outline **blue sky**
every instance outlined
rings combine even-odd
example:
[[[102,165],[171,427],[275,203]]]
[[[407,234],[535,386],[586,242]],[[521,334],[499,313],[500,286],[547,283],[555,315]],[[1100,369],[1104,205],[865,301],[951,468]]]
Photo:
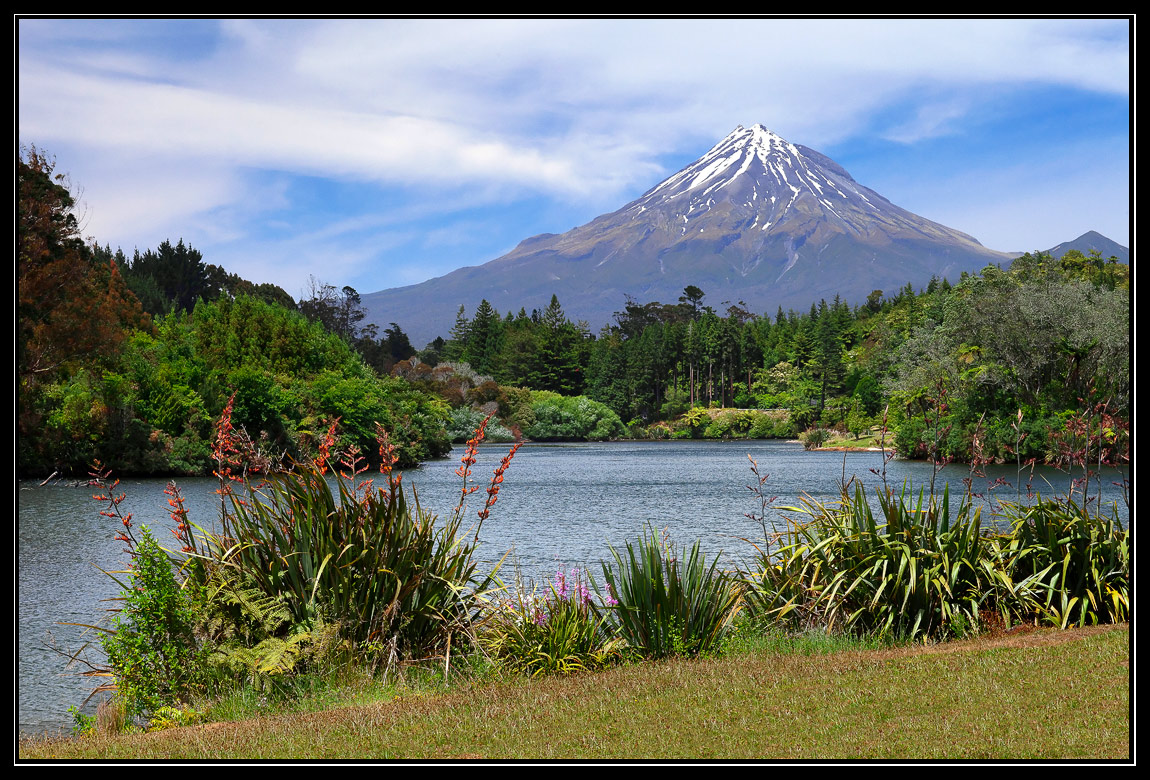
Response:
[[[624,205],[704,153],[739,124],[762,123],[785,138],[828,154],[864,184],[906,209],[970,234],[994,250],[1044,249],[1093,229],[1128,246],[1130,226],[1130,23],[1126,20],[1025,19],[455,20],[205,20],[23,19],[18,21],[18,142],[49,152],[70,177],[86,235],[130,253],[183,237],[210,261],[256,282],[272,281],[300,298],[309,277],[366,292],[410,284],[498,257],[532,234],[562,232]]]

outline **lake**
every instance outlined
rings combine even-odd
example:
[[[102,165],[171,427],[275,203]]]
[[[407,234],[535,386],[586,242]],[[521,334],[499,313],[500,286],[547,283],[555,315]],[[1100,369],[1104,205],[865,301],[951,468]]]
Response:
[[[747,540],[761,538],[761,529],[744,515],[760,508],[747,486],[753,482],[747,454],[758,460],[761,473],[770,473],[764,490],[778,496],[772,520],[782,524],[783,506],[796,506],[804,493],[818,500],[836,500],[841,480],[856,476],[873,493],[884,465],[881,453],[806,452],[800,444],[775,440],[525,444],[514,458],[491,516],[481,528],[480,571],[485,572],[508,553],[500,576],[513,582],[517,571],[527,584],[549,582],[558,567],[588,569],[601,582],[600,561],[611,560],[609,546],[622,547],[649,526],[666,530],[677,546],[699,541],[708,558],[721,552],[723,565],[729,568],[749,559],[753,551]],[[88,638],[80,627],[58,624],[99,622],[120,587],[99,570],[122,570],[127,560],[114,538],[118,523],[101,516],[90,488],[22,481],[17,484],[19,512],[18,614],[19,728],[24,734],[70,727],[67,707],[82,703],[94,681],[64,673],[65,659],[45,646],[50,635],[61,648],[74,653]],[[461,451],[458,447],[449,458],[404,471],[404,486],[416,488],[422,507],[443,516],[458,502],[460,482],[455,473]],[[133,513],[135,526],[150,525],[164,545],[170,530],[164,479],[125,479],[119,488],[128,495],[120,510]],[[209,526],[219,514],[214,478],[178,479],[192,520]],[[988,483],[1001,478],[1009,482],[988,492],[992,501],[1026,500],[1014,465],[989,467],[974,489],[984,493]],[[472,481],[482,487],[469,500],[468,519],[481,508],[490,474],[508,450],[505,445],[483,445]],[[893,460],[887,464],[887,481],[892,485],[930,486],[931,464]],[[1033,485],[1044,495],[1066,492],[1071,481],[1067,473],[1044,467],[1034,469]],[[1101,479],[1104,503],[1116,503],[1124,523],[1128,517],[1117,470],[1108,470]],[[940,471],[936,482],[960,493],[968,468],[954,464]]]

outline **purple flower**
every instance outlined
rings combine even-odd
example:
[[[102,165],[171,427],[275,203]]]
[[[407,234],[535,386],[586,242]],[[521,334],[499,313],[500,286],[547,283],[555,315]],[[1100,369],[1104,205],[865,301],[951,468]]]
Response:
[[[555,587],[556,592],[559,599],[566,599],[568,591],[567,587],[566,576],[561,567],[557,572],[556,576]]]

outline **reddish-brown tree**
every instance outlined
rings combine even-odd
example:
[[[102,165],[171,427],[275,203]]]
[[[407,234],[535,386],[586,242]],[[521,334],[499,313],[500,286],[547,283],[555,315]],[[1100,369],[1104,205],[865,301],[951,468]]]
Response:
[[[133,329],[153,330],[151,321],[125,283],[114,263],[97,262],[82,237],[74,211],[75,201],[64,182],[64,175],[55,173],[55,161],[34,147],[22,149],[18,163],[17,256],[18,307],[17,362],[20,401],[18,418],[21,435],[36,425],[32,401],[38,386],[62,375],[71,365],[102,366],[115,359],[127,334]]]

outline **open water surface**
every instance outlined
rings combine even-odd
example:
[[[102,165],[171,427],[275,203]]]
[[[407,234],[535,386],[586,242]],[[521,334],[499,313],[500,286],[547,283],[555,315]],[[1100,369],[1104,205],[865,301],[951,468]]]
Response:
[[[844,479],[859,478],[872,494],[882,484],[883,458],[880,452],[807,452],[799,444],[777,441],[524,444],[514,458],[490,517],[480,529],[480,572],[486,572],[508,553],[499,575],[513,583],[517,573],[528,585],[548,582],[559,567],[587,569],[602,583],[600,561],[612,561],[609,546],[623,548],[650,526],[667,532],[677,547],[699,540],[707,558],[722,553],[722,565],[731,568],[750,559],[753,549],[747,540],[761,540],[763,530],[744,515],[760,508],[748,485],[753,483],[748,454],[769,477],[764,488],[768,497],[777,495],[769,520],[780,527],[804,494],[821,501],[837,500]],[[23,481],[18,483],[18,718],[22,734],[69,728],[68,707],[82,703],[97,681],[75,675],[83,666],[65,672],[66,658],[46,647],[51,641],[71,654],[95,636],[70,623],[100,623],[120,587],[102,572],[124,568],[123,545],[114,541],[118,523],[100,515],[91,488]],[[455,473],[461,451],[458,447],[450,458],[404,472],[404,487],[415,487],[422,507],[444,517],[458,503],[461,480]],[[135,526],[150,525],[163,545],[171,527],[163,479],[125,479],[118,488],[128,495],[120,510],[132,513]],[[1015,466],[990,466],[973,487],[994,502],[1026,501],[1027,472],[1020,479]],[[211,527],[220,507],[215,478],[178,479],[192,521]],[[483,445],[471,481],[481,489],[470,497],[467,517],[474,520],[492,472],[508,449],[502,445]],[[931,464],[893,460],[885,465],[888,485],[930,486]],[[1043,495],[1063,494],[1070,488],[1070,475],[1050,468],[1036,468],[1030,482]],[[1122,472],[1110,469],[1100,478],[1104,504],[1116,504],[1124,524],[1129,520],[1121,488]],[[961,493],[968,468],[952,464],[937,474],[937,490],[949,482],[953,494]],[[1000,478],[1007,481],[988,491],[987,485]],[[1091,482],[1091,495],[1097,495],[1099,482]]]

